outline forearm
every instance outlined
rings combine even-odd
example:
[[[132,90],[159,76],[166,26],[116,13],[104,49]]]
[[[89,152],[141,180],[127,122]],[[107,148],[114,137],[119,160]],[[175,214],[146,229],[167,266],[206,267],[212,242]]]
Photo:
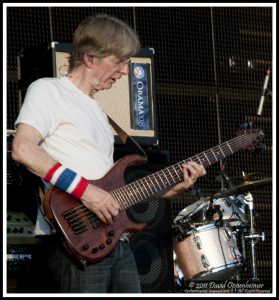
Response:
[[[21,138],[16,135],[13,141],[12,158],[17,162],[25,166],[29,170],[36,175],[44,178],[49,170],[56,162],[52,157],[48,155],[44,149],[33,141],[27,138]]]
[[[166,192],[162,197],[166,199],[170,199],[176,196],[182,192],[186,192],[185,191],[189,190],[190,186],[189,188],[184,186],[184,184],[179,184],[177,185],[173,188]]]
[[[38,149],[33,149],[31,146],[31,148],[27,150],[23,149],[17,150],[13,153],[13,159],[19,163],[23,165],[34,174],[43,178],[45,177],[48,171],[56,162],[56,161],[47,154],[42,148]]]

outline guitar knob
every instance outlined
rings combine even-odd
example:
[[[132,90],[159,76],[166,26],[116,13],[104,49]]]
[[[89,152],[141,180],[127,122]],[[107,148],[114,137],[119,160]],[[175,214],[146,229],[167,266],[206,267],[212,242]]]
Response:
[[[109,236],[114,236],[114,234],[115,234],[113,230],[112,230],[108,232]]]
[[[82,250],[88,250],[89,249],[89,245],[88,244],[84,244],[82,248],[84,249]]]
[[[96,247],[92,249],[91,252],[95,254],[96,253],[97,253],[99,249]]]
[[[104,249],[105,248],[105,244],[100,244],[99,247],[100,249]]]
[[[111,239],[107,239],[106,244],[108,244],[108,245],[112,243],[112,240]]]

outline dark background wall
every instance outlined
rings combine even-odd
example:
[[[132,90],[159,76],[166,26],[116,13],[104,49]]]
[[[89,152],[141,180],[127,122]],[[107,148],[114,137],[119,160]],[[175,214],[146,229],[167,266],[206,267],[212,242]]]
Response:
[[[81,20],[88,15],[104,12],[121,18],[137,30],[143,47],[151,47],[155,49],[155,65],[156,99],[159,144],[155,149],[169,151],[169,163],[173,164],[233,138],[241,124],[246,123],[252,124],[254,128],[261,128],[265,134],[264,142],[265,146],[257,151],[241,151],[223,161],[226,174],[231,178],[239,177],[243,173],[257,173],[253,178],[258,180],[272,176],[272,98],[266,98],[262,115],[256,115],[266,70],[268,66],[272,67],[272,29],[273,7],[183,7],[7,7],[7,97],[6,101],[7,113],[7,129],[13,129],[13,124],[19,111],[21,102],[18,90],[18,57],[24,49],[53,41],[71,43],[73,31]],[[273,220],[272,189],[271,183],[251,190],[254,201],[256,229],[258,233],[265,232],[266,240],[257,242],[257,269],[260,280],[272,282],[272,224]],[[221,188],[221,183],[217,176],[222,172],[218,163],[208,168],[206,177],[199,179],[197,188],[204,197],[219,192]],[[171,214],[167,217],[173,219],[184,208],[199,199],[200,194],[190,192],[182,195],[173,200],[171,206]],[[243,279],[251,279],[250,245],[246,240],[248,266],[240,273]],[[272,92],[272,83],[270,79],[268,88]]]

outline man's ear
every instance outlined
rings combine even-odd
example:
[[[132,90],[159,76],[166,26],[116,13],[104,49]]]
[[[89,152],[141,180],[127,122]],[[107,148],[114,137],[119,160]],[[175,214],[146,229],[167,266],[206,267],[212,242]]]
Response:
[[[88,67],[90,69],[92,68],[95,63],[95,62],[97,58],[92,56],[85,53],[84,54],[84,62],[87,68]]]

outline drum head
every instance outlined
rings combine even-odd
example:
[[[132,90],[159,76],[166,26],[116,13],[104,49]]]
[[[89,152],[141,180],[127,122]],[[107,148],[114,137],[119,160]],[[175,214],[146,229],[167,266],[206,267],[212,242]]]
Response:
[[[214,199],[214,204],[219,205],[220,205],[220,210],[222,211],[223,215],[223,220],[225,220],[230,223],[231,226],[235,226],[244,225],[248,222],[246,214],[244,205],[245,205],[241,197],[241,195],[237,196],[229,196],[222,198]],[[216,215],[217,216],[213,219],[216,220],[218,216]]]
[[[174,222],[175,223],[180,222],[178,221],[184,218],[190,218],[203,208],[205,203],[207,203],[202,199],[188,206],[179,212],[177,216],[175,217]]]

